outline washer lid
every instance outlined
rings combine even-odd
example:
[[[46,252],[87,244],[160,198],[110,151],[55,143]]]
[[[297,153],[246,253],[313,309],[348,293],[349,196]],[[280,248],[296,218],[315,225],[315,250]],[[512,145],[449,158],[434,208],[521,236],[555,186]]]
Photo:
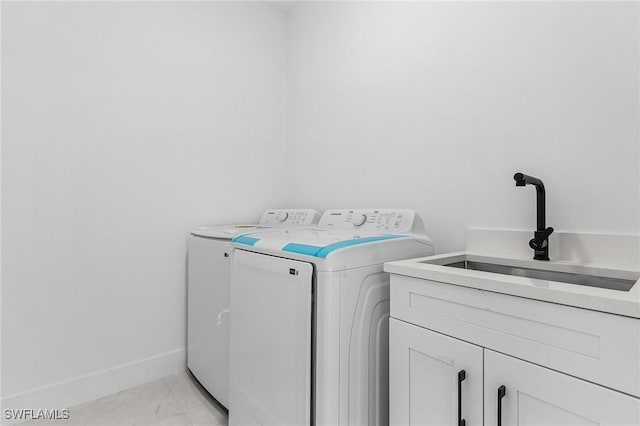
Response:
[[[287,253],[294,253],[324,259],[331,253],[339,249],[392,239],[410,238],[410,235],[388,234],[354,232],[319,229],[300,229],[292,230],[282,229],[256,233],[249,233],[232,238],[233,242],[240,245],[251,246],[257,249],[266,249],[272,251],[279,251]]]
[[[256,230],[268,228],[268,227],[257,225],[220,225],[216,226],[201,226],[190,232],[192,235],[210,238],[229,240],[241,234],[254,231]]]
[[[233,238],[232,243],[235,248],[281,258],[285,258],[313,263],[318,271],[336,271],[371,265],[378,265],[389,261],[426,256],[433,254],[433,247],[431,241],[424,235],[380,233],[353,231],[301,228],[296,229],[273,229],[246,233]]]

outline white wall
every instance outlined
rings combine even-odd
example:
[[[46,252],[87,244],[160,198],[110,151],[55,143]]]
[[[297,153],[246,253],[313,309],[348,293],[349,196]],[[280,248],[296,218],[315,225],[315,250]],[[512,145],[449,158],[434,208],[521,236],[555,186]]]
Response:
[[[639,233],[639,143],[638,124],[639,20],[638,3],[587,2],[523,3],[452,2],[328,3],[311,2],[298,5],[289,16],[289,125],[288,148],[289,202],[298,206],[313,203],[320,208],[358,206],[392,206],[417,208],[439,252],[464,249],[464,230],[470,226],[531,229],[535,227],[535,190],[514,187],[513,174],[520,171],[542,178],[547,188],[547,223],[558,230],[624,233]]]
[[[61,408],[184,369],[185,327],[185,257],[187,232],[199,224],[256,220],[263,209],[284,205],[285,166],[284,159],[285,113],[286,13],[263,4],[168,2],[111,3],[87,2],[2,2],[2,388],[5,407]]]

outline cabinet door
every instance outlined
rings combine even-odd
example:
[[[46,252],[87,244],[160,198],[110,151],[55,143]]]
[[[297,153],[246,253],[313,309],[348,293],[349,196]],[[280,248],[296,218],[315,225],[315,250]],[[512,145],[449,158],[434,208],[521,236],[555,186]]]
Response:
[[[480,347],[391,318],[390,323],[390,425],[419,425],[458,426],[459,379],[461,395],[460,403],[461,415],[467,426],[482,425],[482,411],[483,353]],[[458,375],[464,370],[464,380]]]
[[[485,426],[503,425],[508,426],[560,426],[599,425],[634,426],[640,424],[640,400],[631,396],[526,362],[489,350],[485,350],[485,409]],[[501,422],[498,416],[498,389],[504,385],[504,395],[501,399]]]

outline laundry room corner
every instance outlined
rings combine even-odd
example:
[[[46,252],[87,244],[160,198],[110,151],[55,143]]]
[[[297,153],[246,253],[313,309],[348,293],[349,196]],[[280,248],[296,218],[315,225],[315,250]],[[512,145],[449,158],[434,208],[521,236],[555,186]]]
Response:
[[[353,426],[566,424],[640,425],[640,1],[224,0],[176,0],[36,1],[0,0],[0,424],[30,426],[168,425],[175,426]]]
[[[186,369],[186,237],[189,230],[203,224],[255,219],[255,212],[284,202],[277,189],[284,185],[284,117],[285,12],[261,3],[97,2],[2,2],[2,387],[3,408],[66,407],[173,374]]]

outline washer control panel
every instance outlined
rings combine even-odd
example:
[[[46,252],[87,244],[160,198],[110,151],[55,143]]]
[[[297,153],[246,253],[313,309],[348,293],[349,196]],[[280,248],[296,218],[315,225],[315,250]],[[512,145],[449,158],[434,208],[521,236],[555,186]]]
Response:
[[[260,225],[276,227],[281,226],[291,227],[292,226],[311,226],[317,224],[320,214],[318,211],[311,209],[276,209],[272,210],[268,210],[263,213],[259,221]]]
[[[414,227],[418,219],[415,211],[410,209],[333,209],[325,211],[320,219],[319,227],[325,229],[354,229],[366,231],[375,231],[407,233],[415,230]]]

